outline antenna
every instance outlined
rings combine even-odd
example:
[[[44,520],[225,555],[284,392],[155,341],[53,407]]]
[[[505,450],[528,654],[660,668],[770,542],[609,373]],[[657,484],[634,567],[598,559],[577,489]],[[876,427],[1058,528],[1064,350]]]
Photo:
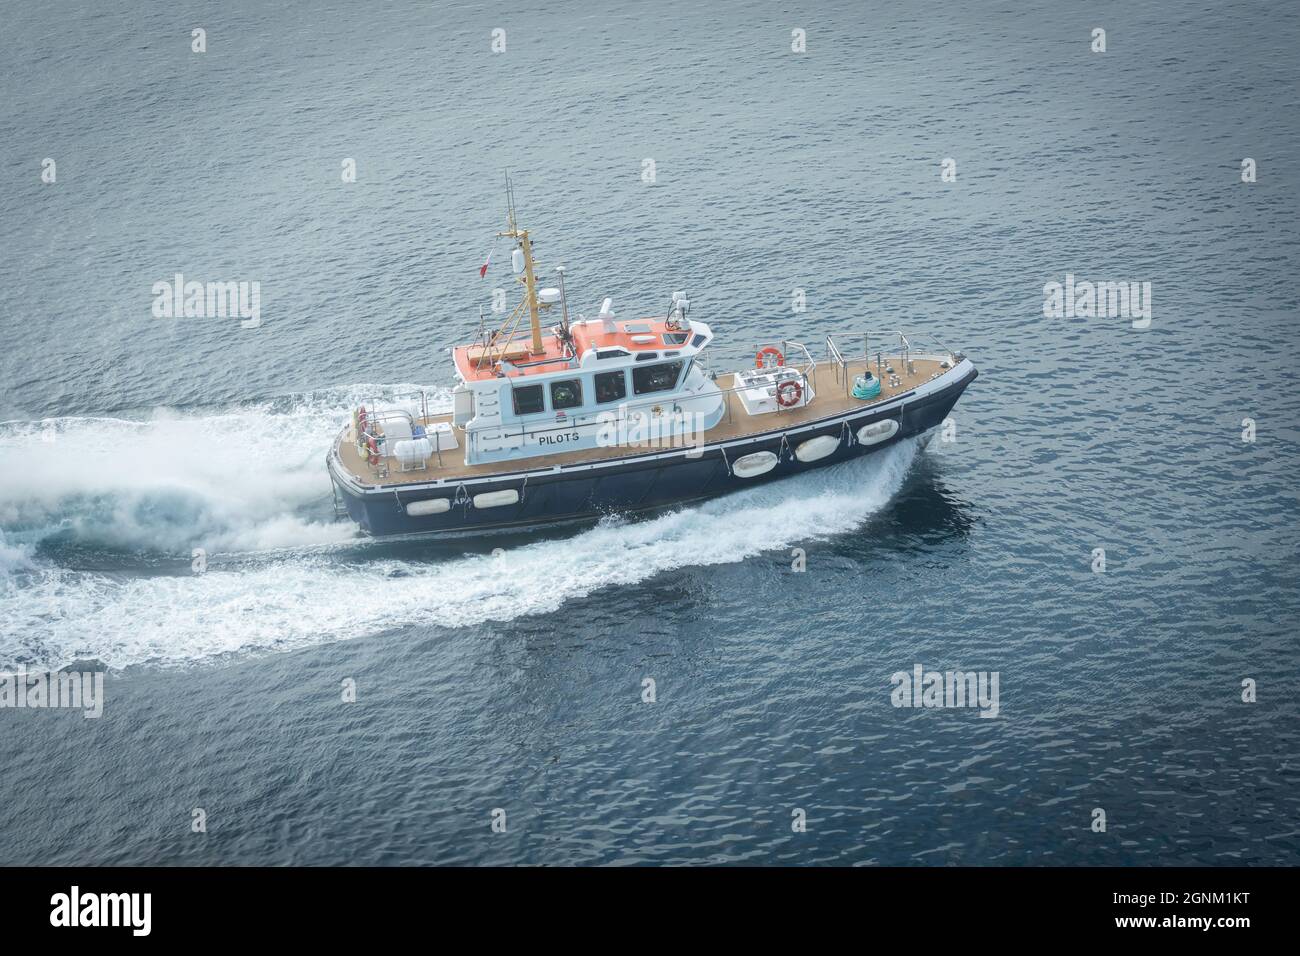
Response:
[[[569,335],[569,323],[567,309],[567,300],[564,280],[565,266],[557,266],[555,270],[559,277],[561,297],[562,313],[562,326],[566,339]]]
[[[507,168],[505,175],[505,181],[509,229],[512,232],[516,231],[516,218],[515,203],[512,182]]]
[[[515,239],[519,250],[523,252],[524,270],[525,301],[528,307],[531,330],[531,345],[530,352],[534,355],[544,354],[536,289],[536,281],[531,241],[527,230],[520,230],[517,225],[514,195],[512,181],[507,170],[505,177],[509,228],[507,232],[497,234]]]

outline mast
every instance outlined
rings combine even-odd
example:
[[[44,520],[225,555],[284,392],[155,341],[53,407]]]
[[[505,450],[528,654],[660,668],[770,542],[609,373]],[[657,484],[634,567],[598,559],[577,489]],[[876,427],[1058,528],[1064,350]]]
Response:
[[[529,310],[531,329],[531,343],[530,352],[534,355],[540,355],[544,352],[536,291],[536,280],[529,231],[517,229],[512,183],[507,173],[506,182],[508,209],[508,230],[497,235],[515,239],[523,253],[525,296]]]

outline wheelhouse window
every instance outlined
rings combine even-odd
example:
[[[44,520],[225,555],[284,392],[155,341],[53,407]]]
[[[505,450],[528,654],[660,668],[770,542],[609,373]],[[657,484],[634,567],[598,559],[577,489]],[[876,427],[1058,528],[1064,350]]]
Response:
[[[597,373],[594,378],[596,400],[598,404],[602,404],[623,399],[626,395],[626,378],[623,370]]]
[[[544,401],[542,385],[538,384],[528,386],[516,387],[512,389],[514,410],[517,415],[525,415],[534,414],[544,411]]]
[[[582,406],[582,398],[581,383],[579,379],[557,381],[550,383],[552,409],[557,411]]]
[[[633,377],[633,387],[636,395],[674,389],[684,363],[682,359],[677,361],[648,366],[634,367],[632,371]]]

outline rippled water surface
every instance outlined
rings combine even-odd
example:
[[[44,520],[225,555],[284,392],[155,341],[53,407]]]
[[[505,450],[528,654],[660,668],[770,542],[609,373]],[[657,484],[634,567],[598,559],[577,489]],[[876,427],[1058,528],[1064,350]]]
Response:
[[[488,4],[14,4],[5,14],[0,132],[0,668],[103,667],[105,714],[0,709],[0,863],[498,863],[1271,864],[1300,862],[1297,433],[1297,7],[1284,3],[934,4],[581,4],[569,10]],[[871,458],[650,519],[462,542],[368,542],[332,519],[324,449],[357,401],[423,387],[445,400],[447,346],[472,337],[493,285],[476,271],[502,222],[505,167],[545,268],[565,263],[571,304],[590,313],[607,294],[624,315],[659,313],[677,288],[722,338],[741,343],[868,326],[923,331],[970,354],[982,375],[955,410],[956,442],[899,446]],[[174,276],[261,282],[263,326],[151,316],[152,284]],[[914,666],[999,672],[1000,715],[893,707],[889,675]],[[1043,317],[1043,285],[1066,277],[1152,283],[1152,321]],[[207,835],[189,832],[193,808],[207,810]],[[792,29],[807,30],[807,53],[790,53]],[[207,30],[207,53],[190,52],[193,28]],[[1105,54],[1088,49],[1095,26],[1107,29]],[[1258,182],[1241,182],[1242,158],[1257,161]],[[490,832],[493,808],[507,811],[507,833]],[[192,573],[194,547],[209,552],[207,573]],[[791,313],[793,289],[807,290],[808,312]],[[57,161],[57,182],[40,182],[43,158]],[[343,159],[357,161],[357,183],[340,182]]]

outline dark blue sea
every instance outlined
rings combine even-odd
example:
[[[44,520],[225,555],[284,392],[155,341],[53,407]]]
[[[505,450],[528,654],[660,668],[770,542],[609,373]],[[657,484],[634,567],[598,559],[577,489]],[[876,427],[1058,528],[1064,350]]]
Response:
[[[0,708],[0,864],[1294,864],[1300,861],[1300,456],[1297,305],[1300,6],[1282,2],[689,3],[168,2],[6,3],[0,55],[0,672],[66,668],[104,673],[104,712]],[[509,265],[480,281],[477,269],[505,221],[505,170],[544,270],[564,263],[569,302],[590,315],[608,295],[621,315],[660,315],[676,289],[724,341],[822,340],[830,330],[904,328],[964,350],[982,373],[953,412],[954,435],[641,520],[453,542],[365,540],[334,518],[324,452],[357,402],[453,384],[445,348],[472,339]],[[181,272],[187,279],[261,283],[260,328],[230,317],[158,318],[151,288]],[[1000,710],[894,707],[890,675],[914,669],[997,672]],[[1150,283],[1151,319],[1044,315],[1045,284],[1075,280]]]

